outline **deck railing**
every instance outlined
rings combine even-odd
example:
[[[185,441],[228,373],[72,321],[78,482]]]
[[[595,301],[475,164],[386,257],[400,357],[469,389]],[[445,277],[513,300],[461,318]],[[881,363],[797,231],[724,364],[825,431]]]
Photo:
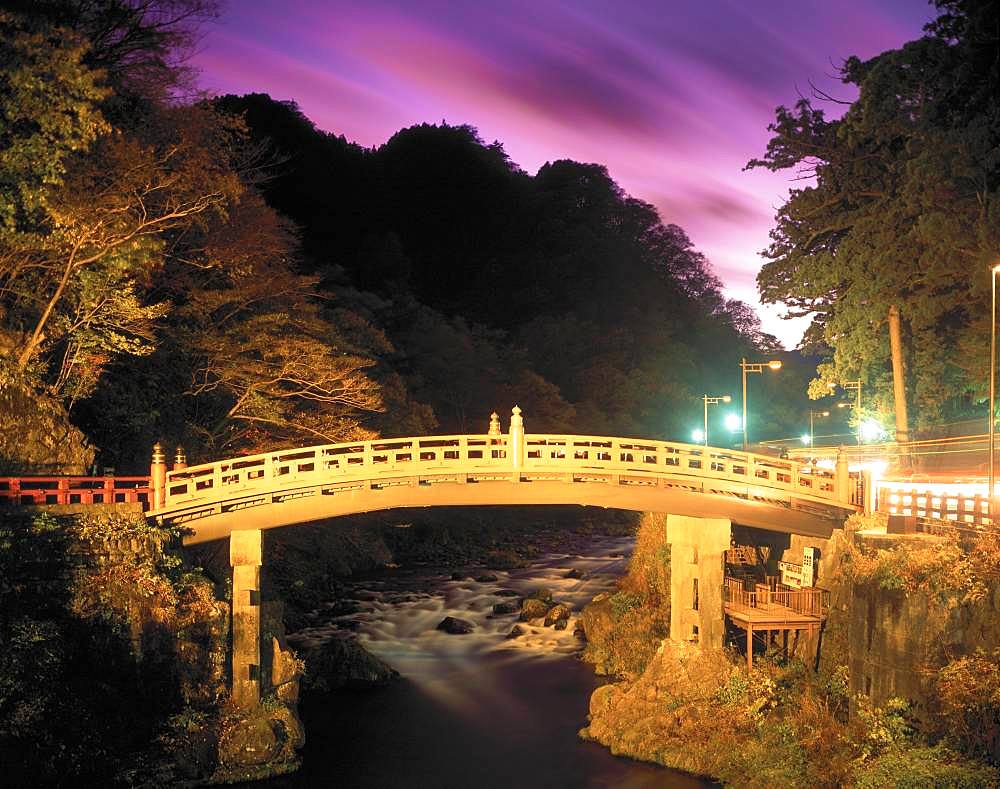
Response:
[[[829,591],[821,589],[794,589],[777,585],[774,589],[768,584],[758,583],[749,585],[745,579],[725,577],[723,589],[723,599],[726,606],[746,611],[757,610],[772,612],[790,611],[799,614],[824,618],[829,610]]]
[[[878,509],[889,514],[952,522],[956,525],[983,528],[991,526],[988,495],[938,491],[914,488],[906,490],[895,487],[880,487],[878,495]]]

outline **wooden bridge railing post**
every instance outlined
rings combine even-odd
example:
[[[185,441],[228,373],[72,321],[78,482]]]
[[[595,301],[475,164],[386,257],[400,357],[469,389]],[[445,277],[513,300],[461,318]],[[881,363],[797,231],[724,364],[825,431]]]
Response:
[[[836,497],[838,501],[844,504],[851,504],[851,481],[847,456],[846,452],[840,447],[837,454],[835,469],[835,481]]]
[[[509,444],[509,450],[511,457],[512,468],[515,469],[514,481],[519,481],[520,477],[519,469],[523,467],[525,458],[525,452],[526,448],[523,419],[521,415],[521,409],[515,405],[512,409],[512,414],[510,423]]]
[[[166,475],[167,471],[166,458],[161,442],[155,442],[153,449],[150,468],[151,505],[153,509],[160,509],[165,506],[166,496]]]

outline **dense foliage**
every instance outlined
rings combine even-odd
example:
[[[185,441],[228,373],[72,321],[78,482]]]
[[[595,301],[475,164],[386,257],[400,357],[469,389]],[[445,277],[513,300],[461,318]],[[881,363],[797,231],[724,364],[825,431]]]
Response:
[[[788,303],[792,314],[814,316],[806,345],[827,355],[810,390],[813,396],[825,395],[827,383],[863,378],[880,411],[892,412],[887,316],[890,306],[900,309],[909,400],[919,426],[966,413],[985,395],[989,359],[990,269],[1000,252],[1000,18],[995,0],[934,0],[941,14],[922,38],[866,61],[851,57],[841,66],[842,81],[860,92],[854,102],[835,101],[847,110],[833,121],[807,97],[791,108],[779,107],[766,155],[747,166],[791,171],[809,184],[794,190],[778,212],[767,262],[757,278],[763,301]]]

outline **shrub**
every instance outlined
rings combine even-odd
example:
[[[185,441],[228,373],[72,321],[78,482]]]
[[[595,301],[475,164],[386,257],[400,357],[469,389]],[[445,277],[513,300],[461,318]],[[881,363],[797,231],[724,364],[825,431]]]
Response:
[[[885,789],[890,786],[896,789],[924,789],[929,786],[953,789],[981,789],[999,786],[997,770],[983,764],[970,761],[942,746],[932,747],[893,748],[858,770],[855,776],[856,789]]]
[[[995,764],[1000,760],[1000,649],[989,653],[979,651],[973,655],[954,660],[941,669],[936,680],[938,707],[935,717],[936,732],[951,745],[970,755],[988,759]]]

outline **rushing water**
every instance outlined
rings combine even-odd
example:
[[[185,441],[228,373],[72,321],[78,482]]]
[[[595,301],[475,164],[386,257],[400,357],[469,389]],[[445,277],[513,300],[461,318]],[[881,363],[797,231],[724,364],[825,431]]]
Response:
[[[455,581],[448,577],[395,573],[366,581],[354,591],[360,602],[360,612],[335,618],[290,637],[296,647],[343,634],[344,626],[355,628],[366,647],[400,672],[402,679],[385,688],[356,693],[340,693],[301,707],[307,733],[303,770],[270,783],[275,786],[398,787],[448,787],[480,789],[495,787],[622,787],[626,789],[706,786],[704,782],[670,770],[612,756],[604,747],[580,740],[576,733],[585,724],[590,693],[600,682],[578,657],[582,642],[574,634],[578,612],[597,593],[614,588],[615,579],[623,573],[632,539],[605,539],[592,542],[581,555],[549,554],[525,569],[496,573],[497,582]],[[507,639],[518,615],[492,616],[493,604],[512,598],[501,596],[505,589],[525,596],[541,586],[549,588],[558,602],[568,603],[574,612],[566,630],[528,626],[529,633]],[[476,625],[473,633],[455,636],[435,629],[444,616],[460,617]],[[567,577],[572,568],[583,572],[583,579]]]

